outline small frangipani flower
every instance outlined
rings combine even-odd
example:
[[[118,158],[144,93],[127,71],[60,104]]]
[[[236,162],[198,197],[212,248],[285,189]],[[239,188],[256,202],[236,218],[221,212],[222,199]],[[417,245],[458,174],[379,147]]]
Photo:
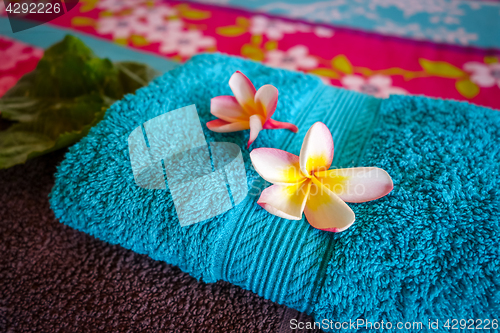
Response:
[[[343,231],[352,225],[355,219],[355,214],[345,202],[358,203],[374,200],[383,197],[393,190],[393,184],[392,179],[386,171],[375,167],[364,167],[329,170],[332,162],[334,149],[332,135],[325,124],[317,121],[308,131],[304,139],[299,156],[275,148],[256,148],[250,154],[252,164],[261,177],[274,184],[263,191],[257,203],[271,214],[291,220],[300,220],[304,212],[309,223],[315,228],[326,231],[337,232]]]
[[[211,113],[219,119],[214,120],[207,122],[207,127],[214,132],[232,132],[250,129],[250,136],[247,147],[251,145],[262,129],[287,129],[296,133],[299,129],[291,123],[276,121],[271,118],[277,106],[278,96],[278,91],[276,87],[268,84],[261,87],[257,90],[249,79],[240,71],[236,71],[229,80],[229,84],[234,96],[219,96],[211,99]]]

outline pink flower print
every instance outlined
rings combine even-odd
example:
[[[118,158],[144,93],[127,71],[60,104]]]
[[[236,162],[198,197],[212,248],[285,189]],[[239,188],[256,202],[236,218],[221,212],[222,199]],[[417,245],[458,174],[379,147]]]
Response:
[[[463,69],[471,73],[470,80],[478,85],[482,87],[491,87],[496,84],[500,89],[500,63],[485,64],[478,62],[468,62],[463,65]]]
[[[149,21],[142,25],[137,27],[136,31],[140,34],[144,36],[148,41],[153,42],[162,42],[177,35],[182,34],[183,22],[177,19],[176,20],[156,21]]]
[[[135,32],[143,30],[143,26],[145,23],[133,16],[124,16],[120,17],[116,16],[112,16],[110,17],[104,17],[99,19],[96,30],[100,34],[112,34],[113,38],[116,39],[128,38]]]
[[[310,55],[307,47],[303,45],[297,45],[285,51],[279,50],[274,50],[267,52],[266,57],[266,63],[271,66],[283,68],[291,70],[304,69],[311,69],[317,67],[318,63],[317,59]]]
[[[17,83],[17,79],[13,76],[9,76],[11,75],[7,76],[0,77],[0,97],[2,96],[11,88]],[[1,114],[1,110],[0,112]]]
[[[131,15],[139,19],[143,19],[148,22],[163,22],[167,18],[177,15],[177,10],[165,4],[161,3],[154,7],[142,6],[135,8]]]
[[[128,0],[102,0],[97,3],[97,8],[104,10],[107,10],[113,12],[118,12],[122,10],[140,5],[144,3],[146,1]]]

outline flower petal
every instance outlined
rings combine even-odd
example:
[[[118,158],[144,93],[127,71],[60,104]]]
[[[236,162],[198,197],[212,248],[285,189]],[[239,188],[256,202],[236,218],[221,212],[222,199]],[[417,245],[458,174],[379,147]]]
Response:
[[[271,85],[267,84],[259,88],[255,95],[255,102],[262,114],[266,120],[272,117],[277,105],[278,99],[278,89]]]
[[[352,225],[355,219],[355,215],[351,208],[336,195],[320,183],[313,177],[312,179],[309,197],[305,207],[304,212],[309,223],[315,228],[322,230],[334,232],[339,232],[345,230]]]
[[[337,195],[343,200],[347,202],[357,203],[369,201],[383,197],[392,191],[393,187],[393,183],[391,177],[385,170],[374,167],[360,167],[356,168],[336,169],[315,173],[315,176],[322,185]]]
[[[468,62],[463,65],[463,69],[466,71],[475,73],[476,74],[488,74],[490,70],[489,66],[483,63],[478,62],[474,61],[470,61],[472,62]]]
[[[308,55],[309,51],[309,49],[304,45],[297,45],[292,47],[287,51],[288,55],[295,57],[303,57]]]
[[[215,119],[217,120],[213,120],[206,123],[207,127],[212,131],[222,133],[239,131],[249,129],[249,123],[248,121],[244,122],[243,121],[237,122],[229,122],[219,119]]]
[[[300,183],[286,186],[278,185],[273,185],[265,189],[257,202],[260,206],[273,215],[292,220],[300,220],[309,194],[309,190],[311,182],[307,180]]]
[[[392,87],[386,88],[385,91],[384,91],[388,98],[391,95],[405,95],[409,93],[404,89],[399,87],[394,87],[393,85]]]
[[[229,85],[236,99],[246,112],[250,115],[255,113],[255,105],[254,98],[256,93],[256,89],[252,83],[244,74],[237,70],[231,77],[229,81]]]
[[[229,122],[244,121],[248,121],[248,116],[234,96],[218,96],[211,99],[211,114],[221,119]]]
[[[300,171],[299,157],[295,155],[279,149],[269,148],[256,148],[249,154],[253,165],[258,174],[265,180],[274,184],[285,185],[295,184],[305,180],[305,178]]]
[[[259,133],[263,128],[261,116],[256,114],[251,116],[250,117],[249,121],[250,131],[250,135],[249,140],[247,146],[248,149],[253,142],[254,142],[257,137]]]
[[[300,169],[306,176],[310,176],[311,172],[326,171],[330,166],[333,159],[334,146],[331,133],[326,125],[321,122],[317,122],[311,126],[306,135],[303,142],[300,153]]]
[[[277,121],[271,118],[266,121],[266,122],[263,127],[263,129],[287,129],[295,133],[299,132],[298,131],[298,127],[290,123]]]

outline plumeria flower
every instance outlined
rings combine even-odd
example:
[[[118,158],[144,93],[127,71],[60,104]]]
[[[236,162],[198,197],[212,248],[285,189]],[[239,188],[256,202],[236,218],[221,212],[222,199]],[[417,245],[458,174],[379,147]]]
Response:
[[[294,24],[277,19],[271,19],[267,17],[260,15],[256,15],[251,18],[250,34],[255,35],[263,35],[267,36],[270,40],[281,40],[285,34],[295,33],[297,30]]]
[[[297,45],[285,51],[279,50],[274,50],[267,52],[266,57],[266,64],[270,65],[270,66],[283,68],[291,70],[297,70],[298,68],[307,69],[311,69],[317,67],[318,63],[317,59],[309,55],[309,52],[307,47],[303,45]]]
[[[468,62],[463,65],[464,70],[471,72],[470,80],[478,85],[482,87],[491,87],[496,84],[500,89],[500,63],[483,64],[479,62]]]
[[[201,31],[197,30],[181,31],[177,30],[174,34],[169,34],[167,38],[163,39],[159,49],[161,52],[166,54],[175,53],[183,57],[189,57],[197,53],[199,49],[201,49],[216,46],[216,41],[213,37],[209,36],[204,36]]]
[[[355,214],[345,202],[358,203],[374,200],[387,195],[393,188],[392,178],[383,170],[375,167],[365,167],[328,170],[332,162],[334,149],[332,135],[324,123],[317,122],[308,131],[304,139],[299,156],[294,155],[282,150],[270,148],[262,148],[254,149],[250,154],[252,164],[261,177],[274,184],[263,191],[257,202],[260,206],[273,215],[292,220],[301,220],[303,211],[309,223],[315,228],[327,231],[339,232],[347,229],[355,221]]]
[[[299,129],[294,125],[289,123],[277,121],[271,118],[277,106],[278,96],[278,90],[273,86],[268,84],[261,87],[257,91],[251,81],[242,72],[238,71],[230,77],[229,84],[234,96],[219,96],[211,99],[211,113],[220,119],[213,120],[207,123],[207,127],[214,132],[232,132],[250,129],[250,137],[247,147],[249,147],[256,138],[262,129],[287,129],[296,133]]]
[[[397,87],[392,86],[392,79],[388,76],[376,74],[366,79],[360,76],[356,75],[348,75],[344,76],[341,80],[342,85],[348,89],[372,95],[376,97],[383,98],[388,98],[392,94],[406,94],[408,93],[405,89]]]

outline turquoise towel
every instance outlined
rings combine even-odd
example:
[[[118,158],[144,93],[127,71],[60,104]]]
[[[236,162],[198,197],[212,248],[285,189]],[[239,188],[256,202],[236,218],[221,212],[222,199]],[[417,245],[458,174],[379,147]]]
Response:
[[[72,147],[57,171],[55,185],[50,196],[51,207],[61,222],[103,240],[178,266],[195,277],[207,282],[224,280],[253,291],[266,298],[313,315],[326,331],[347,331],[334,324],[359,320],[375,322],[421,322],[425,332],[429,322],[439,321],[439,331],[449,331],[443,327],[447,319],[497,319],[500,312],[500,250],[498,237],[500,226],[500,112],[464,103],[411,96],[394,96],[385,100],[323,85],[317,78],[300,73],[270,68],[254,62],[221,55],[200,55],[111,106],[103,120],[81,141]],[[214,118],[209,112],[211,97],[231,94],[228,80],[235,70],[242,70],[257,87],[270,83],[279,89],[279,100],[274,119],[295,123],[301,130],[296,134],[283,130],[264,130],[252,146],[281,148],[298,155],[303,138],[309,127],[316,121],[323,121],[332,131],[335,144],[334,167],[375,166],[385,169],[393,178],[394,190],[387,196],[371,202],[350,205],[356,214],[356,223],[344,233],[330,233],[314,229],[305,220],[291,221],[271,215],[257,205],[258,190],[267,186],[251,166],[247,149],[248,131],[224,134],[210,132],[204,124]],[[242,150],[246,168],[249,193],[245,200],[229,211],[204,222],[181,228],[168,190],[149,190],[138,187],[134,181],[127,144],[128,135],[142,123],[164,113],[195,103],[208,141],[237,143]],[[364,326],[349,326],[349,331],[362,331]]]

